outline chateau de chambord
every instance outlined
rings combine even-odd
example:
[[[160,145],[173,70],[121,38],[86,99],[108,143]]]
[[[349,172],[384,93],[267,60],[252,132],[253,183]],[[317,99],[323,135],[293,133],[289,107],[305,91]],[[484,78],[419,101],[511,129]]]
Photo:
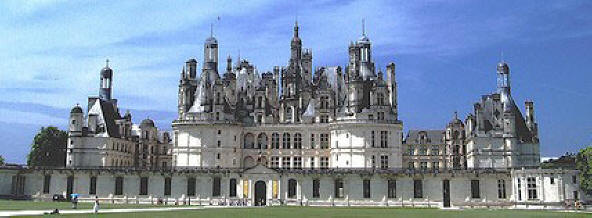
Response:
[[[183,204],[302,205],[354,205],[460,207],[466,206],[537,207],[556,206],[568,200],[586,198],[579,188],[577,171],[560,169],[540,169],[538,128],[533,101],[517,102],[512,96],[511,71],[508,63],[502,61],[491,67],[491,93],[482,95],[466,118],[450,112],[451,121],[442,124],[442,129],[412,129],[403,133],[404,120],[399,119],[397,66],[406,64],[391,62],[385,66],[374,65],[372,53],[372,42],[365,32],[348,46],[348,62],[341,66],[313,66],[313,49],[304,48],[299,34],[300,28],[296,21],[290,43],[290,57],[286,65],[273,67],[270,71],[259,71],[254,64],[244,59],[219,59],[219,41],[212,35],[203,43],[203,61],[190,59],[180,66],[178,89],[178,115],[170,127],[157,127],[154,121],[146,118],[139,124],[133,124],[131,112],[120,110],[119,106],[126,103],[114,98],[113,82],[124,84],[133,81],[117,81],[117,72],[111,69],[108,62],[98,73],[100,83],[98,96],[90,96],[86,107],[75,105],[70,112],[65,168],[6,167],[0,169],[0,195],[45,199],[57,194],[77,193],[83,196],[118,201],[156,199]]]

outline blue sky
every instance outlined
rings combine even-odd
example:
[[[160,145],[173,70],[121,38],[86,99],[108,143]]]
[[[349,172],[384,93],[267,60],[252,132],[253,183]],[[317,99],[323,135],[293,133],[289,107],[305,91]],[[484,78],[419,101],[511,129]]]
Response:
[[[592,85],[592,3],[588,1],[366,1],[315,1],[300,3],[293,1],[181,1],[169,2],[109,1],[9,1],[0,1],[0,100],[0,154],[9,162],[24,163],[33,137],[41,126],[53,125],[65,129],[70,108],[77,103],[85,105],[87,95],[98,95],[99,71],[108,57],[114,72],[114,97],[119,99],[120,108],[131,110],[135,123],[150,116],[160,128],[170,129],[170,123],[176,116],[178,78],[183,64],[189,58],[203,59],[202,43],[210,33],[210,23],[215,22],[214,33],[220,44],[220,59],[238,54],[255,64],[260,72],[271,70],[274,65],[287,65],[293,21],[297,16],[304,47],[312,48],[314,66],[346,65],[347,45],[361,35],[361,20],[365,17],[367,34],[372,41],[375,62],[382,70],[391,60],[397,64],[400,116],[406,129],[442,129],[456,110],[463,117],[472,111],[472,106],[481,96],[495,91],[495,67],[503,50],[505,60],[510,64],[514,98],[522,108],[525,98],[535,101],[535,112],[540,130],[542,156],[556,156],[577,150],[592,143]]]

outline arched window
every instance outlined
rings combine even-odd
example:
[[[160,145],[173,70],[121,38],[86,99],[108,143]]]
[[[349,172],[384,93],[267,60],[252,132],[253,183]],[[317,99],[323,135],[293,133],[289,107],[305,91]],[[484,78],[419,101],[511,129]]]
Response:
[[[280,148],[279,143],[279,134],[277,133],[273,133],[272,136],[272,148],[277,149],[279,149]]]
[[[252,133],[248,133],[245,135],[244,142],[244,148],[246,149],[250,149],[254,148],[254,135]]]
[[[294,198],[296,197],[297,189],[297,181],[294,179],[289,179],[288,182],[288,198]]]
[[[301,149],[302,147],[302,137],[300,133],[295,133],[294,136],[294,140],[293,149]]]
[[[290,147],[290,134],[288,133],[284,133],[283,135],[282,142],[283,140],[282,148],[285,149],[289,149]]]
[[[263,149],[267,149],[267,145],[268,141],[267,137],[265,133],[261,133],[261,135],[260,133],[257,139],[257,144],[258,146],[256,147]]]

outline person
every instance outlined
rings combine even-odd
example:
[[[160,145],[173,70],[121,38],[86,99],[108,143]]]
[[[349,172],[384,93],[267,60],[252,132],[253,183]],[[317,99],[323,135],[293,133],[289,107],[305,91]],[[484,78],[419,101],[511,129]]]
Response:
[[[76,194],[72,194],[71,199],[72,205],[72,209],[77,209],[78,197],[78,195]]]
[[[95,200],[93,209],[94,213],[98,213],[99,209],[99,201],[98,196],[95,196]]]

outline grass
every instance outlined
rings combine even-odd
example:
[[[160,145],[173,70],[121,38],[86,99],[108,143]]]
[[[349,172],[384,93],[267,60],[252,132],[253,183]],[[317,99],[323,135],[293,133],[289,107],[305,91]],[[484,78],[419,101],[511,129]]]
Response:
[[[61,210],[66,209],[71,209],[72,204],[69,202],[39,202],[24,200],[0,200],[0,211],[13,210],[47,210],[56,209],[56,208]],[[102,209],[127,208],[137,208],[160,207],[170,207],[173,205],[160,205],[138,204],[117,204],[103,203],[102,201],[100,205]],[[78,205],[78,209],[92,209],[94,204],[89,202],[79,202]]]
[[[270,217],[293,218],[313,217],[320,218],[334,217],[337,218],[356,218],[360,217],[365,218],[388,217],[415,218],[424,217],[449,218],[507,218],[511,217],[530,218],[550,217],[567,218],[592,217],[592,214],[576,213],[570,213],[536,210],[487,210],[483,209],[467,210],[450,210],[428,209],[402,208],[387,208],[373,207],[369,208],[347,207],[268,207],[266,208],[214,208],[186,211],[155,212],[143,213],[123,213],[101,214],[88,214],[83,216],[87,217],[132,218],[163,217],[216,217],[231,218]],[[82,215],[56,215],[54,216],[80,217]]]

